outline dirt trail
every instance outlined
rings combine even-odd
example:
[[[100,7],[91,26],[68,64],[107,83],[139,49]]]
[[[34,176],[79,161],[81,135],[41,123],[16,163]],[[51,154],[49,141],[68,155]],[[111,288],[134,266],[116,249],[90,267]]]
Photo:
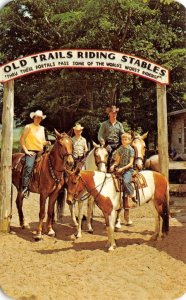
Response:
[[[154,228],[154,222],[149,205],[130,210],[134,225],[130,228],[123,224],[121,231],[115,233],[117,247],[114,252],[108,253],[104,248],[107,239],[104,222],[102,215],[98,208],[95,209],[95,216],[93,224],[94,234],[92,235],[85,231],[82,238],[74,241],[70,239],[75,230],[71,225],[68,207],[66,207],[62,224],[55,223],[56,238],[45,236],[41,242],[34,242],[33,237],[33,232],[36,228],[38,220],[38,195],[31,194],[30,198],[25,200],[24,209],[27,220],[30,224],[30,230],[21,230],[18,223],[18,217],[14,200],[13,209],[12,229],[15,234],[1,234],[0,239],[0,248],[1,252],[0,259],[0,285],[3,291],[12,299],[27,300],[69,300],[74,299],[83,300],[111,300],[122,299],[131,300],[135,299],[152,300],[172,300],[182,296],[186,291],[186,218],[182,215],[179,219],[179,215],[170,219],[170,234],[162,241],[154,242],[149,240]]]

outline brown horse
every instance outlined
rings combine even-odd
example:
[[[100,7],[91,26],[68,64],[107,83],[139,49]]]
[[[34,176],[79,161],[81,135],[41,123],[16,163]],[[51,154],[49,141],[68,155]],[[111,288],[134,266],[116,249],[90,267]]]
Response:
[[[48,208],[47,231],[49,236],[54,236],[55,233],[52,227],[53,220],[54,216],[54,206],[59,192],[64,183],[64,171],[71,168],[74,162],[72,155],[72,141],[70,137],[65,133],[60,133],[55,130],[57,138],[50,152],[44,154],[36,164],[33,173],[29,187],[30,192],[36,193],[40,194],[40,205],[39,220],[38,231],[35,239],[39,240],[42,236],[43,222],[45,215],[45,205],[47,197],[49,197]],[[16,188],[18,192],[16,202],[17,207],[19,216],[20,226],[23,228],[28,227],[25,221],[22,208],[24,196],[22,195],[21,190],[22,171],[23,167],[22,159],[25,155],[22,153],[13,154],[12,169],[12,181]]]

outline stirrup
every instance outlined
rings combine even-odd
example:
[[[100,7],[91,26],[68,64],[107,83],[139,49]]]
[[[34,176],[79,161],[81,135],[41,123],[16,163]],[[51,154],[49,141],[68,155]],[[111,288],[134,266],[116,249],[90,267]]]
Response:
[[[137,204],[138,202],[138,201],[135,197],[131,197],[132,201]]]
[[[30,192],[27,186],[26,188],[25,186],[24,190],[23,188],[21,193],[24,197],[25,198],[27,199],[29,196]]]

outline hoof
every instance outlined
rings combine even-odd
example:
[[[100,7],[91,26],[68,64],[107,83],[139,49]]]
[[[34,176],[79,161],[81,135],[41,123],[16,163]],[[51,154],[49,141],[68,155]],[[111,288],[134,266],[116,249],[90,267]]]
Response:
[[[93,230],[92,227],[88,227],[88,228],[87,232],[91,234],[93,234]]]
[[[30,229],[30,228],[29,224],[26,223],[22,225],[21,228],[24,229]]]
[[[56,235],[54,230],[52,229],[50,229],[49,233],[48,231],[48,236],[52,237],[56,237],[54,236]]]
[[[41,234],[38,234],[34,236],[34,240],[37,241],[41,241],[43,238]]]
[[[116,244],[113,245],[108,248],[109,253],[111,251],[114,251],[116,247]]]
[[[83,235],[79,233],[75,233],[74,235],[76,239],[83,237],[81,236]]]
[[[76,240],[76,237],[73,233],[70,237],[70,238],[72,241]]]
[[[158,235],[156,234],[154,234],[150,239],[150,241],[156,241],[158,239]]]
[[[108,248],[109,253],[110,252],[115,250],[114,247],[109,247],[111,248]]]
[[[126,224],[126,226],[130,226],[134,224],[133,223],[130,219]]]

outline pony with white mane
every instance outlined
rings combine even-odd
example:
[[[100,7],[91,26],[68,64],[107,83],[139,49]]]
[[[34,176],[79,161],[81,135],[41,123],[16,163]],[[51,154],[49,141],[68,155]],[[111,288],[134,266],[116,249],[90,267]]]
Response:
[[[106,173],[107,169],[108,155],[106,148],[102,145],[101,146],[93,142],[93,144],[94,148],[90,151],[85,160],[85,161],[79,163],[79,168],[83,170],[88,170],[92,171],[96,170],[101,172]],[[83,209],[83,205],[86,199],[87,201],[87,228],[89,233],[93,233],[93,230],[91,222],[92,218],[93,209],[94,203],[94,198],[90,195],[82,195],[81,199],[78,202],[78,222],[75,215],[75,205],[76,199],[74,199],[73,204],[69,206],[74,226],[77,227],[77,231],[74,235],[75,238],[79,238],[82,237],[82,229]]]
[[[109,173],[104,173],[96,171],[85,171],[78,169],[74,172],[68,171],[69,177],[68,176],[67,199],[67,203],[72,204],[74,197],[79,200],[85,191],[93,197],[96,204],[102,211],[105,219],[108,236],[108,241],[107,246],[109,251],[114,249],[116,246],[114,238],[114,233],[117,211],[121,209],[122,192],[116,190],[115,181],[114,183],[113,175]],[[151,171],[141,171],[140,173],[143,177],[146,183],[144,187],[139,190],[141,200],[141,204],[151,201],[153,205],[152,205],[155,216],[155,232],[152,239],[161,239],[169,230],[169,186],[166,177],[159,173]]]

